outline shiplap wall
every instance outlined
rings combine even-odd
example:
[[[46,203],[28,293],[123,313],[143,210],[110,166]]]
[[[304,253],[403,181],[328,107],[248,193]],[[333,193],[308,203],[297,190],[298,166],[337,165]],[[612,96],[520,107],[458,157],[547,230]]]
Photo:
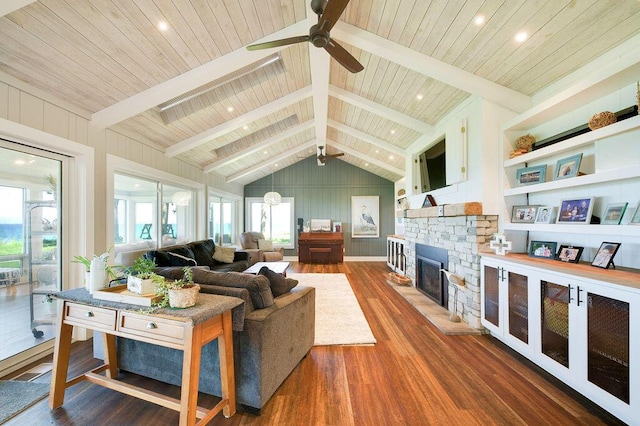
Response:
[[[273,173],[273,188],[284,197],[295,197],[295,220],[303,217],[305,224],[311,219],[329,219],[342,222],[344,235],[345,256],[386,256],[386,236],[394,233],[394,183],[340,160],[329,160],[325,166],[318,166],[315,157],[310,157],[282,170],[278,170]],[[351,238],[351,196],[375,196],[379,196],[380,216],[380,236],[376,238]],[[261,197],[272,188],[272,176],[270,175],[245,186],[244,197]],[[288,250],[285,255],[294,256],[298,253],[294,250]]]

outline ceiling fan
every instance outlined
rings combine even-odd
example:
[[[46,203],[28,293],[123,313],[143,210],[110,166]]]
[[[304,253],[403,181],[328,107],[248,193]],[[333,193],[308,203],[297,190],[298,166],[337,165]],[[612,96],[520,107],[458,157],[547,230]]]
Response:
[[[365,68],[351,54],[330,37],[330,31],[338,20],[346,7],[350,0],[311,0],[311,7],[318,17],[318,23],[312,26],[309,31],[309,35],[299,36],[266,42],[247,46],[247,50],[259,50],[299,43],[309,41],[315,46],[323,48],[338,62],[350,72],[357,73]]]
[[[318,150],[317,159],[320,163],[325,164],[329,160],[339,157],[344,156],[344,153],[329,154],[325,155],[324,152],[325,147],[323,146],[318,146]]]

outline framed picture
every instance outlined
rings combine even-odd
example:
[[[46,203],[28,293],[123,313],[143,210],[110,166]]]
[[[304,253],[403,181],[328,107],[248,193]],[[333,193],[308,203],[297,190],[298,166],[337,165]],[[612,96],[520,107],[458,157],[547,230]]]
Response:
[[[564,245],[560,245],[557,254],[557,260],[573,263],[578,263],[582,253],[583,247],[572,246]]]
[[[540,206],[537,211],[536,217],[535,219],[535,223],[542,223],[546,224],[551,223],[555,220],[556,215],[555,212],[556,208],[552,206]]]
[[[567,199],[562,200],[558,213],[556,222],[566,224],[590,224],[594,201],[594,197],[587,197],[589,198]]]
[[[583,153],[581,153],[557,161],[554,173],[553,180],[563,179],[577,176],[579,169]]]
[[[631,219],[630,224],[636,225],[640,225],[640,202],[639,204],[636,208],[634,213]]]
[[[602,242],[591,263],[592,266],[608,269],[610,265],[616,266],[613,263],[613,259],[619,248],[622,243],[610,242]]]
[[[521,168],[517,170],[516,175],[517,182],[518,186],[534,184],[541,183],[545,182],[546,176],[546,164],[541,166],[536,166]]]
[[[334,222],[333,225],[333,232],[338,232],[338,233],[342,232],[342,223],[340,222]]]
[[[517,206],[513,206],[512,212],[511,223],[534,223],[539,206],[535,205],[521,205]]]
[[[351,196],[352,205],[351,208],[352,238],[378,238],[379,236],[380,223],[379,218],[379,196]]]
[[[623,203],[614,203],[608,204],[606,208],[602,219],[601,224],[619,225],[628,205],[627,201]]]
[[[553,242],[541,241],[531,241],[529,251],[529,256],[541,258],[554,259],[556,253],[557,243]]]

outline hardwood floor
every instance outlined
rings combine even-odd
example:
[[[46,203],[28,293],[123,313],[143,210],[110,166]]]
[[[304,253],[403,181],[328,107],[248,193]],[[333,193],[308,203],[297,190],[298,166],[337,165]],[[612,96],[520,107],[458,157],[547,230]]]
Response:
[[[228,420],[219,414],[209,425],[509,425],[590,425],[622,423],[489,336],[444,336],[385,282],[385,276],[389,271],[383,262],[348,262],[337,265],[310,265],[293,262],[289,270],[293,272],[346,273],[377,340],[376,346],[329,346],[313,348],[264,407],[261,416],[240,412]],[[68,389],[63,407],[54,411],[49,410],[45,399],[10,421],[6,425],[42,424],[65,425],[151,425],[177,424],[178,413],[83,381]],[[71,377],[100,363],[91,358],[91,342],[79,342],[72,351]],[[179,388],[129,374],[122,379],[178,397]],[[200,404],[211,405],[217,398],[204,395]]]

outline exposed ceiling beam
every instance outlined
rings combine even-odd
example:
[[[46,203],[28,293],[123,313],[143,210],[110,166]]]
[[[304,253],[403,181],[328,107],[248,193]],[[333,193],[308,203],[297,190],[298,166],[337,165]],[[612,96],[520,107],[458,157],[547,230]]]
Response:
[[[294,104],[312,95],[312,91],[310,85],[280,98],[270,103],[250,111],[247,113],[184,140],[169,147],[165,151],[165,155],[169,157],[173,157],[233,131],[243,126],[274,112]]]
[[[285,158],[290,157],[317,145],[315,139],[298,146],[295,149],[287,151],[286,152],[275,157],[269,162],[264,162],[259,164],[254,167],[246,169],[226,177],[226,182],[229,183],[242,178],[251,174],[259,170],[273,165]]]
[[[402,148],[394,145],[351,127],[345,125],[334,120],[329,120],[328,123],[329,126],[334,128],[337,130],[374,145],[393,153],[404,156],[406,155],[405,150]]]
[[[402,113],[382,105],[333,85],[329,85],[329,95],[350,104],[373,113],[382,117],[398,123],[406,127],[424,134],[429,134],[433,133],[433,126]]]
[[[232,71],[242,68],[262,59],[286,47],[282,47],[256,51],[248,51],[243,47],[182,74],[96,112],[92,115],[91,124],[99,128],[106,128],[146,111],[160,104],[226,75]],[[301,21],[254,42],[257,43],[264,42],[274,39],[292,37],[308,31],[307,21]]]
[[[0,17],[4,16],[28,5],[35,2],[37,0],[12,0],[8,1],[0,2]]]
[[[382,168],[391,172],[399,176],[404,176],[405,174],[404,169],[399,169],[379,160],[361,153],[358,151],[347,146],[334,141],[330,141],[332,146],[346,153],[354,156],[360,159],[376,166]]]
[[[339,21],[332,30],[332,36],[338,39],[378,56],[459,89],[486,99],[511,110],[522,113],[532,106],[531,98],[523,94],[433,58],[341,21]]]
[[[285,139],[311,128],[314,126],[314,120],[309,120],[278,134],[249,147],[232,154],[220,160],[210,164],[203,169],[204,173],[208,173],[227,165],[239,159],[253,154],[263,149],[270,147],[270,146],[280,142]]]

